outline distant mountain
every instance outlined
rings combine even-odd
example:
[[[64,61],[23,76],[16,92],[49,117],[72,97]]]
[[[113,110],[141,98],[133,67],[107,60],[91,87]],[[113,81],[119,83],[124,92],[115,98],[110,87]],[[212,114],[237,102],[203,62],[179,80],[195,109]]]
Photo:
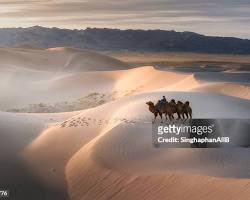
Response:
[[[84,30],[74,30],[54,28],[48,28],[37,26],[27,28],[4,28],[0,29],[0,47],[14,47],[31,46],[35,48],[48,48],[62,46],[98,50],[117,50],[140,51],[155,51],[160,52],[164,51],[179,52],[189,52],[212,53],[239,54],[250,54],[250,40],[230,37],[220,37],[206,36],[190,32],[182,32],[158,30],[128,30],[110,29],[88,28]]]

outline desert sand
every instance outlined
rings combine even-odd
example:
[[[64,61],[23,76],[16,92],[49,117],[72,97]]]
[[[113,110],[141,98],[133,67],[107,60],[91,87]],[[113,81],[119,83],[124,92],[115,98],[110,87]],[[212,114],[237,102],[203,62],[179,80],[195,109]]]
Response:
[[[218,72],[189,70],[159,69],[153,66],[142,66],[134,68],[122,61],[97,53],[68,48],[54,48],[49,50],[19,49],[0,49],[1,62],[0,67],[1,72],[0,115],[0,185],[9,187],[12,194],[19,199],[66,199],[81,200],[118,199],[179,200],[187,199],[198,200],[202,199],[229,200],[247,200],[250,195],[250,150],[246,148],[208,149],[182,149],[154,148],[152,144],[152,115],[144,102],[151,100],[155,102],[164,95],[168,99],[189,100],[192,106],[194,118],[229,118],[249,119],[250,113],[250,79],[248,74],[239,70]],[[30,104],[48,103],[52,104],[61,101],[68,101],[94,93],[112,95],[104,101],[89,108],[68,112],[61,107],[60,113],[25,113],[25,108],[22,113],[4,112],[9,109],[26,106]],[[230,129],[226,129],[229,124],[220,124],[222,131],[224,128],[230,136],[235,136],[241,128],[231,123]],[[103,100],[99,96],[95,96],[96,101]]]

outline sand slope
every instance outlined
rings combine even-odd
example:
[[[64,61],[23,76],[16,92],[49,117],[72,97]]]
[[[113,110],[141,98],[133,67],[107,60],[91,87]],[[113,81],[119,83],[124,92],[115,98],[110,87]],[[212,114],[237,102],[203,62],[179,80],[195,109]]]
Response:
[[[193,89],[196,91],[202,91],[218,93],[223,94],[230,96],[238,97],[243,99],[247,99],[250,100],[250,86],[249,84],[245,84],[239,85],[241,84],[225,83],[210,83],[212,84],[207,84],[203,86],[196,88]]]
[[[48,103],[54,103],[60,101],[66,101],[82,97],[90,92],[94,90],[99,91],[99,87],[89,88],[93,81],[100,80],[100,84],[102,86],[106,84],[105,80],[107,80],[112,79],[112,75],[98,75],[98,72],[91,77],[91,75],[85,71],[95,71],[120,70],[129,69],[130,66],[115,59],[101,54],[77,49],[65,48],[57,48],[45,50],[21,49],[12,49],[0,48],[0,80],[0,87],[1,91],[0,96],[0,109],[3,110],[14,108],[14,106],[19,107],[25,106],[29,104]],[[68,87],[63,89],[57,88],[64,82],[62,87],[69,85]],[[83,72],[87,73],[80,76],[77,74]],[[105,81],[101,83],[101,78]]]
[[[77,112],[71,113],[49,114],[24,114],[8,113],[0,112],[0,138],[1,136],[0,145],[0,185],[3,187],[8,188],[11,192],[12,197],[18,199],[27,199],[27,197],[34,199],[68,199],[67,194],[64,189],[63,191],[53,187],[50,187],[42,182],[36,175],[36,170],[29,170],[22,156],[22,151],[31,143],[41,134],[43,130],[47,129],[50,125],[58,122],[77,114]]]
[[[0,68],[0,90],[0,108],[39,102],[53,102],[75,98],[94,92],[103,93],[113,93],[114,101],[89,109],[65,113],[37,114],[25,113],[21,114],[0,112],[0,147],[1,166],[0,183],[7,183],[20,199],[25,199],[25,194],[32,190],[32,199],[72,199],[76,200],[85,199],[122,199],[126,200],[131,199],[168,199],[172,200],[193,199],[197,200],[208,199],[244,200],[248,198],[250,193],[250,150],[246,148],[208,149],[174,149],[164,148],[158,149],[153,147],[151,128],[152,115],[149,111],[145,102],[151,100],[155,102],[164,95],[169,100],[173,98],[183,101],[190,100],[194,118],[230,118],[249,119],[250,101],[249,78],[245,73],[239,72],[210,73],[166,71],[158,70],[151,66],[140,67],[132,69],[127,65],[112,58],[91,52],[67,48],[54,48],[49,50],[21,49],[0,49],[0,57],[3,61]],[[217,125],[230,136],[240,138],[249,138],[248,133],[239,135],[241,128],[236,124],[224,124],[217,120]],[[21,188],[24,195],[15,188],[25,181]],[[246,144],[250,146],[250,142],[246,139]]]
[[[134,69],[130,69],[121,65],[123,69],[115,67],[117,62],[107,57],[95,53],[82,51],[75,49],[56,48],[48,50],[29,50],[11,49],[2,51],[13,54],[14,58],[26,55],[25,59],[13,60],[14,64],[9,64],[10,68],[4,67],[7,62],[3,62],[0,69],[2,73],[0,75],[1,79],[0,86],[1,91],[0,98],[0,109],[5,110],[17,108],[21,108],[30,104],[49,103],[53,104],[62,101],[73,101],[93,93],[102,93],[111,95],[115,98],[137,94],[149,91],[208,91],[242,98],[249,99],[249,87],[250,81],[248,75],[243,73],[227,73],[223,72],[213,73],[208,72],[200,73],[183,73],[171,71],[160,71],[151,66],[140,67]],[[73,56],[72,60],[78,64],[66,61],[69,64],[61,64],[62,60],[67,58],[67,56]],[[48,69],[44,69],[41,67],[46,65],[40,57],[49,62]],[[89,63],[84,63],[86,58],[95,61],[93,66]],[[52,54],[62,57],[56,63]],[[95,62],[105,66],[102,69],[93,67],[99,65]],[[91,66],[91,71],[86,71],[85,66]],[[37,65],[34,68],[32,63],[40,63],[42,66]],[[76,53],[81,55],[80,58],[74,58]],[[75,71],[78,65],[84,66],[80,69]],[[39,58],[33,57],[30,54],[34,54]],[[8,54],[5,59],[9,62]],[[61,65],[69,65],[66,68]]]
[[[152,191],[156,186],[168,188],[172,181],[177,182],[181,189],[187,187],[184,191],[191,191],[193,198],[209,199],[206,195],[209,187],[219,181],[220,189],[217,193],[210,196],[215,198],[226,197],[224,193],[227,188],[237,184],[237,190],[233,190],[232,195],[245,195],[249,193],[245,188],[249,181],[245,180],[236,180],[232,178],[250,178],[248,149],[168,149],[156,149],[152,147],[151,130],[151,115],[147,110],[145,100],[150,99],[154,100],[165,94],[167,98],[188,99],[193,103],[194,117],[200,117],[229,118],[233,115],[239,118],[248,118],[250,105],[248,101],[221,95],[184,92],[153,92],[129,97],[85,111],[80,114],[69,119],[60,125],[47,130],[25,149],[24,155],[32,169],[36,169],[39,176],[48,184],[59,186],[67,181],[69,188],[69,193],[73,199],[108,199],[109,195],[116,194],[121,197],[115,199],[137,198],[144,198],[149,199],[158,197],[156,191]],[[190,186],[182,182],[192,174],[197,181],[190,180]],[[198,184],[205,192],[195,194],[194,189]],[[169,190],[165,189],[160,192],[160,198],[168,194]],[[170,199],[182,198],[175,193]],[[151,191],[149,197],[144,193],[147,189]],[[54,174],[49,176],[51,169],[55,169]],[[210,111],[212,105],[218,112]],[[207,178],[208,175],[221,178]],[[66,166],[66,178],[65,175],[64,166]],[[112,187],[112,193],[107,189]],[[135,120],[135,124],[128,123]],[[196,181],[204,184],[200,186]],[[142,184],[147,180],[148,184]],[[195,112],[202,109],[200,113]],[[231,178],[225,180],[223,177]],[[128,191],[131,196],[127,196]]]
[[[249,178],[250,174],[249,168],[248,149],[228,149],[224,150],[210,149],[203,150],[199,149],[194,150],[190,149],[156,149],[152,148],[151,133],[151,124],[129,124],[122,122],[119,124],[115,123],[103,129],[99,136],[87,144],[73,156],[67,164],[66,175],[69,186],[69,193],[72,199],[179,199],[245,199],[249,194],[249,180],[237,180],[232,178],[233,177]],[[112,117],[120,116],[132,120],[137,117],[135,113],[144,113],[144,108],[140,107],[145,97],[132,99],[132,103],[126,102]],[[214,103],[222,103],[225,99],[217,97],[208,99]],[[225,177],[230,177],[230,179],[218,178],[214,178],[214,176]],[[138,120],[147,119],[147,116],[141,116]],[[190,176],[190,174],[201,174],[202,176]],[[171,96],[179,95],[183,96],[183,94],[174,94],[170,93]],[[194,95],[195,99],[199,96]],[[244,104],[248,107],[249,103]],[[129,112],[133,109],[133,113]],[[203,176],[210,175],[211,177]]]
[[[5,48],[1,48],[0,51],[1,67],[21,67],[34,70],[45,71],[76,71],[74,70],[85,71],[110,70],[126,69],[130,66],[116,59],[98,53],[77,49],[69,48],[65,48],[54,48],[46,50],[23,49],[15,48],[11,48],[9,49]]]

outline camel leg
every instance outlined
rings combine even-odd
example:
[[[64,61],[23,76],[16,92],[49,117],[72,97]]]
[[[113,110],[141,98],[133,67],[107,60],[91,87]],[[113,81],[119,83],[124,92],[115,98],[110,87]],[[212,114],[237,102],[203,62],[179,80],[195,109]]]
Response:
[[[166,112],[166,121],[170,120],[169,119],[169,116]]]
[[[191,120],[192,118],[192,113],[189,113],[190,117]]]
[[[159,114],[161,118],[161,123],[163,123],[162,117],[162,113],[159,113]]]
[[[186,117],[186,113],[184,111],[183,115],[183,119],[184,119],[188,118]]]
[[[155,119],[154,117],[153,123],[155,123],[156,119],[156,118],[158,115],[158,113],[154,113]]]

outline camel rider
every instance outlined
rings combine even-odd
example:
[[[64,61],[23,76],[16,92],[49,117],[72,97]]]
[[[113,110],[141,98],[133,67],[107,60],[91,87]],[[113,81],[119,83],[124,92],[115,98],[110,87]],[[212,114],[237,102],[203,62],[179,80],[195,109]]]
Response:
[[[164,95],[162,99],[158,101],[157,105],[157,109],[160,111],[165,105],[167,102],[166,98],[165,97]]]
[[[164,95],[161,101],[161,102],[165,104],[166,102],[167,104],[167,101]]]

